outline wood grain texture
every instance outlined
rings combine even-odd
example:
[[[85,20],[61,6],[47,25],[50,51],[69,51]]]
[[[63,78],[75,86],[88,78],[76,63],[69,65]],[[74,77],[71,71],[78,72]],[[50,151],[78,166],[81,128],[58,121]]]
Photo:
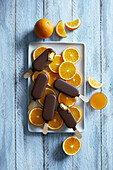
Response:
[[[15,1],[13,0],[6,0],[4,1],[0,1],[0,100],[0,150],[0,169],[3,170],[10,169],[8,170],[15,169]]]
[[[106,1],[101,1],[101,47],[102,45],[101,52],[102,72],[101,77],[103,84],[102,92],[106,94],[108,98],[108,104],[106,108],[102,110],[101,115],[102,113],[102,169],[107,170],[112,170],[113,168],[113,152],[112,154],[113,148],[113,122],[112,124],[113,116],[113,78],[112,74],[113,60],[113,22],[112,23],[113,17],[113,8],[112,10],[113,4],[113,0],[110,0],[109,2],[105,0]]]
[[[42,134],[29,133],[27,127],[28,129],[28,93],[27,82],[28,81],[23,78],[24,73],[28,70],[27,66],[28,54],[28,46],[30,42],[39,40],[35,35],[33,29],[34,29],[34,25],[36,21],[43,17],[43,1],[39,0],[40,1],[32,1],[28,0],[26,1],[20,0],[16,0],[16,163],[17,169],[19,169],[24,170],[22,169],[30,170],[35,169],[43,169],[43,139]]]

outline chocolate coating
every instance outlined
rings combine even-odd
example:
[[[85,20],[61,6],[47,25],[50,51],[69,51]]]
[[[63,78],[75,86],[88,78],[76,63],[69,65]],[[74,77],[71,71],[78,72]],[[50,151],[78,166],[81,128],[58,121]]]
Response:
[[[53,52],[54,51],[50,48],[47,49],[35,60],[34,61],[32,64],[32,66],[33,70],[37,71],[41,71],[42,70],[49,65],[52,61],[51,62],[49,56],[48,58],[49,53]]]
[[[42,116],[46,123],[51,120],[53,119],[55,107],[56,105],[56,96],[53,94],[49,94],[47,95],[46,96],[44,102],[43,113],[42,111]]]
[[[48,82],[48,76],[46,74],[42,73],[40,74],[39,74],[36,80],[32,90],[31,94],[34,100],[40,99],[43,95],[45,88]]]
[[[57,79],[54,83],[54,87],[59,91],[65,94],[70,96],[71,97],[77,97],[75,96],[79,97],[80,93],[79,95],[79,90],[74,86],[61,79]]]
[[[64,122],[68,128],[73,128],[74,131],[76,128],[77,122],[70,109],[68,107],[68,110],[64,110],[60,105],[60,103],[57,108],[58,111]]]

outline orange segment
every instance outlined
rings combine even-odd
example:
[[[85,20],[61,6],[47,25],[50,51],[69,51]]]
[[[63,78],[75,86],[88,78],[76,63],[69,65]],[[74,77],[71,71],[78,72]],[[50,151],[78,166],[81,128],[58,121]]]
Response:
[[[49,64],[49,68],[52,72],[57,73],[58,73],[59,68],[60,64],[64,61],[63,60],[60,54],[59,54],[55,55],[55,56],[53,60],[53,62],[51,62],[50,66]]]
[[[42,126],[44,123],[44,121],[42,117],[42,108],[38,107],[36,107],[32,109],[29,113],[29,117],[27,118],[29,118],[29,122],[35,126]]]
[[[40,56],[48,47],[44,46],[40,46],[36,48],[33,52],[33,58],[34,60]]]
[[[66,38],[67,37],[64,27],[62,20],[60,20],[57,24],[55,29],[57,34],[58,35],[63,38]]]
[[[83,115],[83,114],[81,109],[77,106],[72,106],[70,109],[75,118],[78,124],[82,119]]]
[[[68,61],[64,62],[59,66],[59,74],[61,78],[65,80],[69,80],[73,78],[75,76],[77,69],[77,68],[72,62]]]
[[[58,102],[61,103],[62,103],[67,106],[70,107],[74,105],[76,103],[77,97],[76,98],[72,98],[67,95],[63,94],[64,93],[59,93],[58,98]]]
[[[63,147],[63,151],[68,155],[75,155],[78,151],[79,153],[80,148],[81,150],[82,144],[80,139],[74,136],[69,136],[71,137],[67,137],[64,141],[62,147]]]
[[[57,98],[57,95],[55,91],[53,89],[46,87],[43,95],[42,98],[41,98],[38,100],[39,104],[43,106],[44,100],[46,95],[49,94],[54,94]]]
[[[77,71],[75,75],[71,80],[67,80],[68,83],[78,88],[82,85],[83,81],[83,78],[80,72]]]
[[[57,130],[61,128],[63,125],[63,121],[58,112],[56,110],[53,118],[53,120],[49,121],[48,124],[49,129],[53,130]]]
[[[79,50],[77,48],[73,47],[69,47],[65,48],[65,49],[62,53],[63,60],[66,61],[70,61],[74,63],[80,62],[78,61],[81,59],[81,55]]]
[[[32,76],[32,82],[35,83],[37,77],[40,73],[44,73],[48,75],[49,77],[49,72],[46,70],[45,70],[38,72],[39,71],[35,71]]]
[[[91,87],[95,89],[98,89],[102,87],[104,85],[95,80],[90,77],[88,77],[88,82]]]
[[[81,24],[81,19],[80,18],[73,21],[65,23],[65,27],[69,30],[73,30],[79,28]]]
[[[54,73],[50,71],[49,74],[49,78],[48,85],[52,87],[53,87],[53,85],[55,80],[60,78],[59,74],[58,73]]]

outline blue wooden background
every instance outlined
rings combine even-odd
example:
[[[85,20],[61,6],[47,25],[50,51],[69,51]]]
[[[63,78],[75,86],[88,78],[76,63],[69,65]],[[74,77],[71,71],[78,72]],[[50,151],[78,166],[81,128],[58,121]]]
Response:
[[[0,170],[64,170],[113,170],[113,68],[113,0],[0,0]],[[92,89],[87,83],[87,97],[90,98],[93,93],[97,91],[103,91],[107,96],[109,101],[107,107],[101,111],[96,111],[91,108],[89,104],[86,105],[85,131],[83,133],[82,144],[82,148],[78,154],[70,157],[65,155],[62,150],[61,145],[65,138],[72,134],[48,134],[46,137],[41,134],[31,133],[27,132],[27,94],[28,96],[27,87],[27,80],[23,79],[23,75],[27,70],[27,61],[28,54],[27,52],[28,44],[33,41],[42,41],[37,38],[33,32],[33,28],[36,21],[44,17],[45,17],[51,20],[55,26],[58,21],[62,19],[64,23],[81,17],[81,24],[80,28],[72,32],[68,31],[66,39],[60,39],[54,31],[53,36],[44,41],[63,41],[82,42],[86,43],[86,73],[87,71],[86,79],[89,76],[96,79],[104,84],[102,89],[96,90]]]

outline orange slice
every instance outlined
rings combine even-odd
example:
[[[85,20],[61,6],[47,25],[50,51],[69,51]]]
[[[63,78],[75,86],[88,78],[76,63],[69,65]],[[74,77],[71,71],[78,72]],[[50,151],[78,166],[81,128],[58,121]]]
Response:
[[[62,20],[60,20],[57,24],[55,29],[57,34],[58,35],[63,38],[66,38],[67,37],[64,27]]]
[[[29,118],[29,122],[35,126],[42,126],[44,123],[44,121],[42,117],[42,108],[38,107],[36,107],[32,109],[29,113],[29,117],[27,118]]]
[[[60,54],[59,54],[55,55],[55,56],[53,60],[53,63],[52,61],[50,65],[49,63],[49,68],[52,72],[57,73],[58,73],[59,68],[60,64],[64,61],[63,60]]]
[[[73,30],[79,28],[81,24],[81,19],[80,18],[73,21],[65,23],[65,27],[69,30]]]
[[[78,88],[82,85],[83,81],[83,78],[80,72],[77,71],[75,75],[71,80],[67,80],[68,83]]]
[[[81,60],[81,55],[79,50],[77,48],[73,47],[69,47],[65,48],[65,49],[62,53],[63,60],[66,61],[70,61],[74,63],[74,64],[78,62],[79,62],[80,58]]]
[[[63,147],[63,151],[68,155],[75,155],[78,151],[79,153],[80,148],[81,150],[82,144],[80,139],[74,136],[69,136],[71,137],[67,137],[64,141],[62,147]]]
[[[53,118],[53,120],[49,121],[48,124],[49,129],[53,130],[57,130],[61,128],[63,125],[63,121],[58,112],[56,110]]]
[[[81,109],[77,106],[72,106],[70,109],[75,118],[78,124],[82,119],[83,115],[83,114]]]
[[[48,75],[49,77],[49,72],[46,70],[45,70],[38,72],[39,71],[35,71],[32,76],[32,82],[35,83],[37,77],[40,73],[44,73]]]
[[[88,77],[88,82],[91,87],[95,89],[98,89],[102,87],[104,85],[95,80],[90,77]]]
[[[49,78],[48,85],[52,87],[53,87],[53,85],[55,80],[60,78],[59,74],[58,73],[54,73],[50,71],[49,74]]]
[[[61,78],[65,80],[69,80],[73,78],[75,76],[77,69],[77,68],[72,62],[68,61],[64,62],[59,66],[59,74]]]
[[[40,46],[36,48],[33,52],[33,58],[34,60],[40,56],[48,47],[46,46]]]
[[[64,93],[59,93],[58,98],[58,102],[61,103],[62,103],[67,106],[70,107],[74,105],[76,103],[77,97],[76,98],[72,98],[67,95],[63,94]]]
[[[44,100],[46,95],[49,94],[54,94],[57,98],[57,95],[55,91],[53,89],[46,87],[43,95],[42,98],[41,98],[38,100],[39,104],[43,106]]]

